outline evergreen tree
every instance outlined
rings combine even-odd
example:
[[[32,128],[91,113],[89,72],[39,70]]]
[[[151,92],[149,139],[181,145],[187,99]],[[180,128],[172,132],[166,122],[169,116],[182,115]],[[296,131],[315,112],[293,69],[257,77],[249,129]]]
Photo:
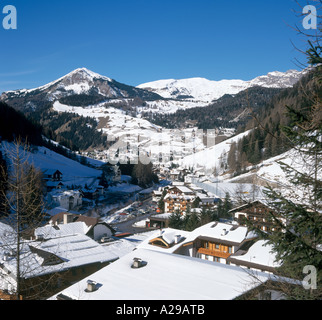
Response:
[[[195,211],[193,212],[192,212],[187,221],[185,225],[185,230],[188,231],[192,231],[196,229],[199,225],[199,219],[198,215]]]
[[[265,139],[264,146],[265,149],[264,154],[264,159],[270,159],[268,158],[272,157],[272,144],[273,136],[271,134],[267,134]]]
[[[230,217],[229,212],[232,208],[233,206],[231,201],[230,194],[228,193],[226,193],[225,199],[223,205],[222,217],[224,218],[228,218]]]
[[[233,142],[230,148],[230,150],[228,154],[227,162],[228,162],[229,169],[233,171],[233,172],[236,171],[237,167],[237,163],[236,159],[237,155],[237,146],[236,142]]]
[[[178,229],[182,229],[183,225],[183,221],[182,216],[179,211],[180,210],[176,210],[173,214],[170,215],[169,220],[169,227],[171,228]]]
[[[290,154],[293,161],[292,165],[280,162],[281,167],[288,179],[288,185],[279,190],[269,188],[266,193],[270,209],[270,218],[273,224],[272,232],[264,233],[259,230],[256,231],[272,245],[276,258],[283,265],[279,269],[280,275],[294,279],[303,280],[305,276],[304,270],[306,266],[312,266],[316,271],[316,287],[313,283],[310,289],[300,286],[295,287],[284,284],[278,289],[285,293],[290,299],[322,299],[322,256],[320,248],[322,241],[322,179],[321,175],[322,167],[322,112],[321,108],[322,98],[321,86],[322,82],[322,68],[319,64],[314,71],[313,81],[310,88],[303,88],[306,95],[311,97],[311,103],[302,103],[301,107],[285,106],[289,120],[289,125],[283,127],[283,133],[293,148]],[[309,54],[311,61],[321,59],[321,46],[317,47],[311,47]],[[252,228],[256,229],[251,223]]]
[[[212,221],[212,215],[210,210],[205,208],[204,206],[202,209],[202,211],[200,215],[200,220],[199,225],[202,226]]]

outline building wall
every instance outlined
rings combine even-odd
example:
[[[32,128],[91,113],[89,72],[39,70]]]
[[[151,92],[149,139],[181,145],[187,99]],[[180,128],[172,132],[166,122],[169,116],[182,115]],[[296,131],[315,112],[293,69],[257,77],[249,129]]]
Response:
[[[95,226],[94,229],[93,239],[97,241],[98,240],[104,236],[111,237],[113,235],[111,230],[106,226],[101,224],[99,224]]]

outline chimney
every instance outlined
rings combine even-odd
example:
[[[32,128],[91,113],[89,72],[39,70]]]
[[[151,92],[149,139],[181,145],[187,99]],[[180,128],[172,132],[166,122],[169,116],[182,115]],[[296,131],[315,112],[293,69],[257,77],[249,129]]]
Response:
[[[87,282],[87,287],[85,291],[89,293],[92,292],[96,291],[97,289],[97,283],[95,281],[89,280]]]
[[[227,235],[228,231],[225,229],[223,229],[222,232],[221,236],[222,235],[223,236]]]
[[[178,244],[181,238],[181,235],[175,235],[174,240],[175,244]]]
[[[136,269],[138,269],[146,266],[147,264],[147,262],[145,262],[141,259],[139,258],[135,258],[133,259],[133,263],[131,267],[131,268]]]
[[[73,222],[73,215],[68,213],[65,213],[63,217],[63,220],[64,224],[68,224],[72,222]]]

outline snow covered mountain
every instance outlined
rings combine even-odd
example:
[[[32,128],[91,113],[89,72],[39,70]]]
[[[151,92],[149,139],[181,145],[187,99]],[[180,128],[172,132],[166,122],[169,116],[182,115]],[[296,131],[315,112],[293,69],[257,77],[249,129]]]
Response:
[[[135,87],[120,83],[108,77],[100,75],[85,68],[79,68],[58,79],[38,88],[5,92],[0,96],[0,100],[5,102],[14,108],[35,119],[53,131],[53,138],[60,138],[59,142],[71,148],[76,146],[80,151],[86,151],[94,149],[101,150],[108,148],[109,143],[118,139],[125,140],[135,146],[133,149],[140,148],[158,159],[161,152],[169,158],[177,158],[171,151],[179,149],[183,156],[203,150],[205,147],[203,143],[189,131],[178,134],[157,126],[142,118],[142,113],[173,113],[180,109],[185,109],[208,106],[211,101],[227,94],[236,94],[252,86],[261,86],[281,88],[292,86],[304,73],[292,70],[285,73],[273,72],[265,76],[259,77],[251,81],[233,80],[211,81],[206,79],[198,78],[182,80],[164,80]],[[188,139],[191,143],[188,148],[182,140],[187,140],[184,134],[188,134]],[[159,151],[159,146],[166,150]],[[137,154],[134,149],[132,154]],[[94,121],[85,120],[90,118]],[[107,156],[102,154],[103,159]]]
[[[171,79],[152,82],[139,85],[138,88],[145,89],[158,94],[163,97],[169,99],[191,100],[205,103],[209,103],[214,100],[216,100],[226,94],[236,94],[251,87],[258,86],[269,88],[283,88],[292,87],[307,71],[290,70],[284,73],[282,72],[272,72],[249,81],[237,80],[229,80],[213,81],[203,78],[194,78],[178,80]]]
[[[146,90],[120,83],[110,78],[100,75],[85,68],[79,68],[56,80],[38,88],[32,89],[25,89],[14,91],[9,91],[4,93],[0,96],[0,100],[10,103],[14,107],[22,110],[26,107],[30,106],[37,107],[40,100],[42,102],[47,101],[51,102],[63,99],[70,105],[80,105],[84,106],[96,104],[100,102],[115,99],[129,99],[138,98],[149,101],[149,100],[162,99],[159,95]]]

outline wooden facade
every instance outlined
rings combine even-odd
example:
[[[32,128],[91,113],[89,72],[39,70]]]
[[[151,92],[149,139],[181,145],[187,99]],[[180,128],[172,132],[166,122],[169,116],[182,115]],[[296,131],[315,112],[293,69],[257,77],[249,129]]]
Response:
[[[196,247],[198,255],[202,254],[206,256],[206,260],[208,256],[215,258],[214,261],[218,261],[219,258],[226,259],[232,254],[234,250],[233,247],[233,243],[222,242],[219,240],[213,239],[215,240],[206,240],[201,238],[196,243]]]
[[[181,197],[175,198],[170,197],[164,200],[165,204],[165,212],[168,213],[173,213],[177,211],[177,210],[182,214],[187,211],[188,206],[190,206],[191,208],[192,202],[190,198],[179,198]]]
[[[271,209],[260,201],[255,201],[255,202],[233,209],[229,212],[235,216],[235,220],[241,225],[246,225],[247,220],[251,222],[255,226],[263,231],[269,232],[274,230],[274,224],[270,213],[274,213],[272,209]]]

